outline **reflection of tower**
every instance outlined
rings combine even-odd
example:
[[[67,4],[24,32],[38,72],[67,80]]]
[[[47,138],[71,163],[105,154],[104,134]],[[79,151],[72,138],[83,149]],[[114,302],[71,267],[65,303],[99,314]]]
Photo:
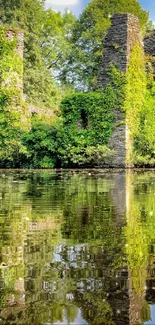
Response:
[[[130,169],[126,173],[126,217],[127,221],[126,232],[127,246],[128,270],[128,277],[129,295],[129,299],[130,303],[129,310],[130,325],[142,324],[142,315],[143,309],[145,305],[145,288],[147,260],[146,241],[145,235],[142,228],[140,214],[140,208],[136,206],[137,202],[134,196],[134,173]]]
[[[119,223],[123,225],[126,223],[125,215],[126,211],[126,174],[124,170],[120,172],[116,172],[112,174],[113,181],[114,185],[110,192],[111,198],[114,205],[114,209],[116,210],[116,217]]]

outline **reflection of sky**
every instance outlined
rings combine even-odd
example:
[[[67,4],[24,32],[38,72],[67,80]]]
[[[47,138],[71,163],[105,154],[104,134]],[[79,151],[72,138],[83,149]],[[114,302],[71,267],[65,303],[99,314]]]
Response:
[[[81,325],[88,325],[88,324],[82,317],[81,312],[79,309],[78,314],[75,320],[73,321],[75,322],[70,322],[69,325],[78,325],[76,324]],[[68,322],[66,318],[64,318],[63,322],[57,322],[53,324],[55,325],[64,325],[68,324]]]
[[[151,305],[153,306],[150,306],[151,314],[151,318],[152,320],[148,322],[145,322],[144,325],[155,325],[155,305]]]

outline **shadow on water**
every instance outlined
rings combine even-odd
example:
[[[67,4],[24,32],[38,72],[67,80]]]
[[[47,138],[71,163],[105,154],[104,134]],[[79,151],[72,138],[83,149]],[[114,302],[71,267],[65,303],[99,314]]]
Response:
[[[155,190],[155,171],[121,171],[87,170],[79,171],[67,170],[65,171],[0,171],[0,325],[65,325],[69,324],[82,325],[122,325],[155,324]]]

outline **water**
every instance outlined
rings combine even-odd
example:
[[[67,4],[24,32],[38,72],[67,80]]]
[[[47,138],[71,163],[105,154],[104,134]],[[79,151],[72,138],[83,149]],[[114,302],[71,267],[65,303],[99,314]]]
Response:
[[[0,325],[52,325],[120,325],[155,324],[155,171],[119,171],[90,170],[77,171],[70,170],[66,171],[0,171]]]

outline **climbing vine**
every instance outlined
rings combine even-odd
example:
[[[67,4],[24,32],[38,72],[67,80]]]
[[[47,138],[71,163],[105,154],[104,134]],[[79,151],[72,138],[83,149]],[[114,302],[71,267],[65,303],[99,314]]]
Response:
[[[127,72],[126,76],[125,97],[124,107],[126,112],[127,124],[133,137],[137,134],[139,128],[141,112],[145,101],[146,89],[146,81],[145,62],[144,55],[142,47],[137,44],[133,47],[133,48],[131,52],[130,61]]]

